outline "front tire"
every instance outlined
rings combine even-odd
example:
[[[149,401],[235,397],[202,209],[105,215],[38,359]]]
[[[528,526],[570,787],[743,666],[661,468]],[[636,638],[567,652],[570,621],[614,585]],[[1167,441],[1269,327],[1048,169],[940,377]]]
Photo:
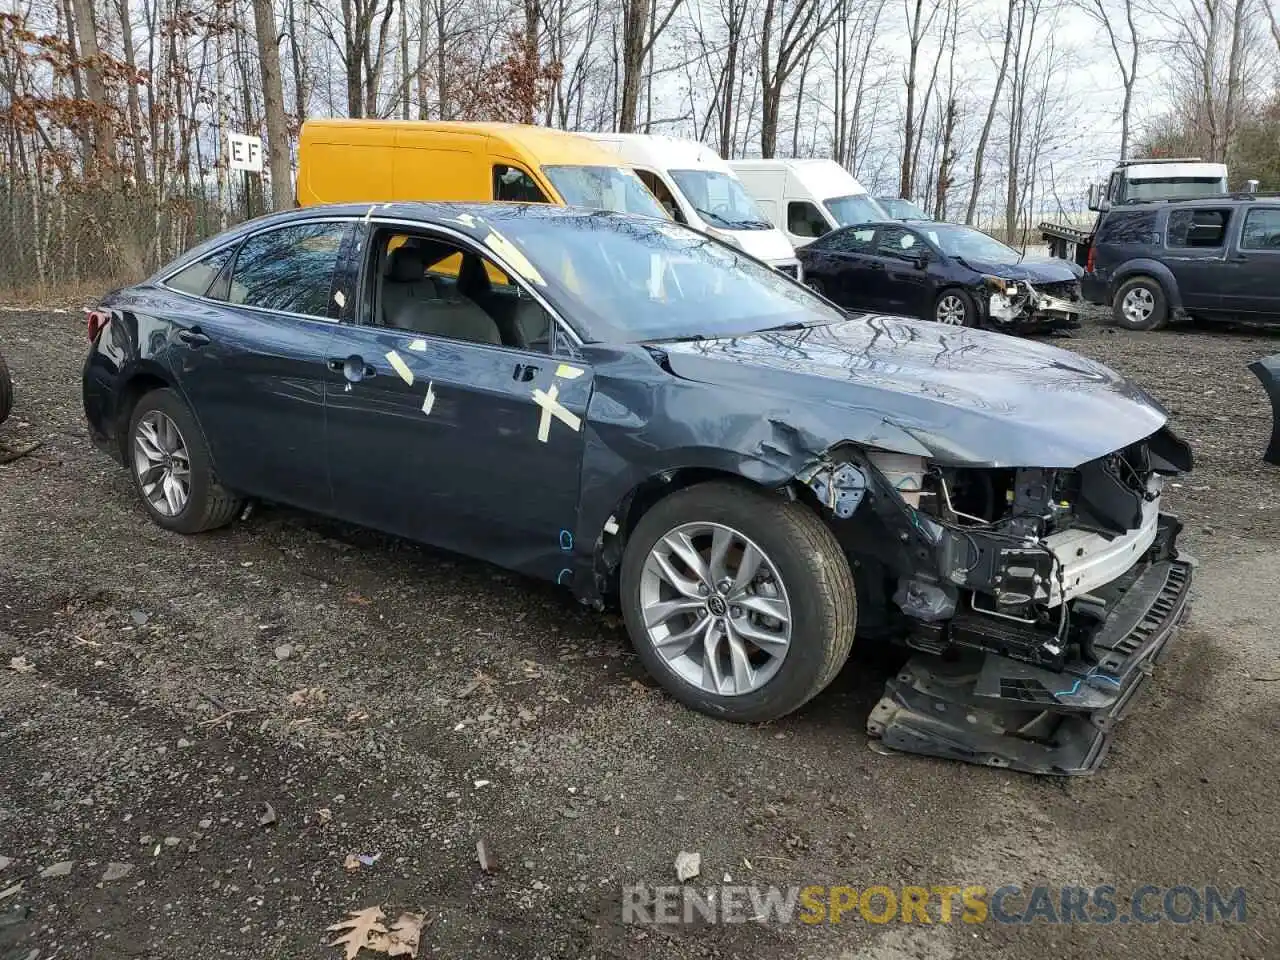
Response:
[[[702,713],[736,722],[762,722],[780,718],[803,705],[831,682],[849,655],[856,624],[855,588],[848,561],[830,529],[808,507],[732,483],[711,481],[673,493],[645,513],[628,540],[621,569],[621,607],[635,650],[651,675],[676,699]]]
[[[213,474],[211,458],[201,430],[187,406],[175,392],[169,389],[157,389],[142,396],[132,412],[129,423],[126,462],[141,500],[151,519],[161,527],[178,533],[194,534],[229,524],[241,510],[244,502],[220,486]]]
[[[1153,278],[1143,276],[1133,278],[1123,283],[1117,291],[1113,300],[1113,316],[1117,324],[1126,329],[1136,331],[1148,331],[1160,329],[1166,324],[1168,317],[1167,299],[1160,283]]]
[[[978,326],[978,310],[975,302],[969,294],[960,289],[947,289],[940,293],[935,303],[933,317],[934,321],[940,324],[953,326],[974,327]]]

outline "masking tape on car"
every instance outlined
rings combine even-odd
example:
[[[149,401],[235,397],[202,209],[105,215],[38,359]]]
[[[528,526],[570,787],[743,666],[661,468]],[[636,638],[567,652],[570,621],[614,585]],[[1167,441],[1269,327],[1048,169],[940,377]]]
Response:
[[[422,407],[422,413],[429,416],[434,406],[435,396],[433,388],[433,382],[429,381],[427,390]]]
[[[339,290],[334,293],[334,300],[338,305],[341,308],[345,307],[345,295],[342,290]]]
[[[581,424],[581,419],[558,402],[558,388],[553,384],[547,392],[535,387],[532,395],[533,399],[542,409],[538,432],[539,441],[546,443],[549,437],[550,421],[553,416],[576,432],[580,430]]]
[[[412,386],[414,382],[414,374],[397,351],[391,350],[385,356],[388,362],[406,384]]]
[[[425,353],[427,349],[426,341],[422,339],[415,339],[408,344],[408,349],[417,352]]]
[[[581,376],[584,371],[580,368],[575,367],[567,364],[559,364],[555,372],[555,376],[560,378],[569,379],[575,379]]]
[[[485,244],[496,253],[503,257],[510,265],[527,280],[541,286],[546,286],[545,280],[534,266],[517,247],[496,231],[491,230],[485,238]]]

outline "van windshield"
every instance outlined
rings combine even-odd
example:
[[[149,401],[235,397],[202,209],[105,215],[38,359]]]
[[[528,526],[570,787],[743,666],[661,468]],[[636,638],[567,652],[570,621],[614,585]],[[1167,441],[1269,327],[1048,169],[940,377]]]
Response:
[[[1204,178],[1185,177],[1175,178],[1128,180],[1126,199],[1130,201],[1144,201],[1190,199],[1206,197],[1225,193],[1227,188],[1225,181],[1219,178]]]
[[[699,215],[711,226],[731,230],[772,230],[772,224],[766,219],[735,177],[718,171],[696,170],[670,170],[671,176]]]
[[[555,165],[544,166],[543,170],[567,205],[617,212],[632,213],[667,220],[671,219],[636,175],[629,170],[611,166]]]
[[[823,203],[839,225],[846,226],[887,219],[891,219],[874,199],[865,193],[827,199]]]

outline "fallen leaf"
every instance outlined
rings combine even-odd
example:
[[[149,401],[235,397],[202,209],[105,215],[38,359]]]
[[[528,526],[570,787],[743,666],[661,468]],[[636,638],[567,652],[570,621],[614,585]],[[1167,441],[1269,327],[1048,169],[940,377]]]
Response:
[[[24,656],[20,655],[11,658],[9,662],[9,669],[19,673],[30,673],[35,671],[36,666]]]
[[[320,808],[315,812],[317,813],[318,823],[321,827],[328,825],[333,819],[332,811],[328,808]]]
[[[327,699],[327,694],[324,688],[316,686],[297,689],[288,696],[288,703],[295,708],[300,708],[323,705]]]
[[[372,600],[364,596],[357,593],[349,593],[346,598],[347,602],[360,605],[370,605]]]
[[[385,937],[385,952],[390,956],[399,956],[416,957],[424,918],[423,914],[402,913],[393,925],[390,931]]]
[[[357,855],[353,853],[349,853],[344,860],[343,867],[349,871],[355,871],[360,869],[361,863]]]
[[[683,882],[699,875],[701,859],[700,853],[681,851],[675,859],[675,869],[678,881]]]
[[[273,807],[269,802],[263,801],[260,804],[260,812],[257,821],[260,826],[269,826],[277,822],[276,814]]]
[[[353,960],[361,948],[365,947],[382,952],[388,952],[379,945],[379,939],[387,934],[387,928],[380,922],[386,918],[380,907],[374,906],[358,911],[350,911],[348,919],[327,927],[328,932],[347,931],[344,935],[331,942],[329,946],[344,946],[346,960]]]

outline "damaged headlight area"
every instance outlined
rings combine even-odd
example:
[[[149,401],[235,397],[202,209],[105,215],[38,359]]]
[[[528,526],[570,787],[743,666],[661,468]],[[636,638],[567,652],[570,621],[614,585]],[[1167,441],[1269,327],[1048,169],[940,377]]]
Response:
[[[1177,552],[1180,522],[1159,510],[1165,477],[1190,469],[1190,450],[1165,430],[1139,443],[1071,469],[948,467],[919,458],[860,451],[809,474],[809,485],[821,502],[837,504],[830,521],[855,566],[861,635],[876,631],[918,652],[892,681],[868,722],[869,733],[890,748],[1045,773],[1087,773],[1096,767],[1105,752],[1109,732],[1185,613],[1192,565]]]
[[[1017,327],[1047,327],[1051,329],[1065,329],[1078,326],[1082,300],[1079,282],[1075,280],[1033,284],[1027,281],[1015,281],[992,276],[984,276],[983,281],[986,297],[986,310],[988,319],[996,324]]]

